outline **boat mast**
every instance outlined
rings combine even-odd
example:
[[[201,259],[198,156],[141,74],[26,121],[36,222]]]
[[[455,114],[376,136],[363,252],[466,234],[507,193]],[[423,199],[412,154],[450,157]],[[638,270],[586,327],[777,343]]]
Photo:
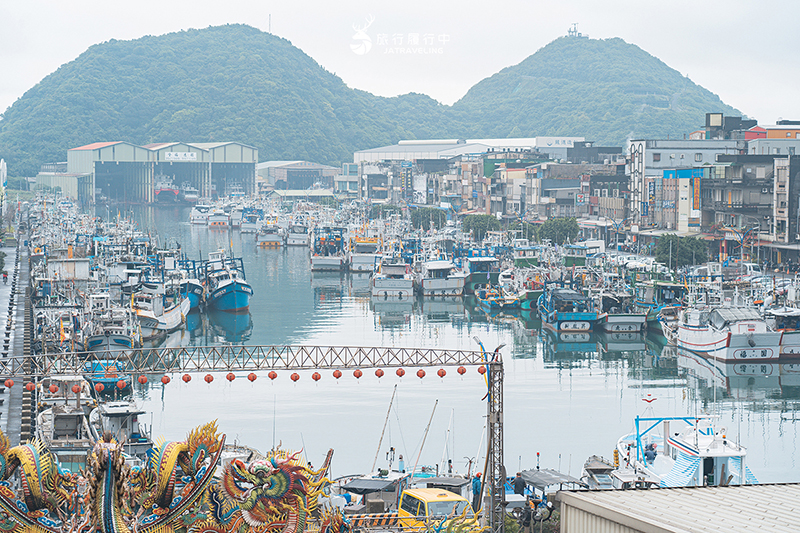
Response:
[[[421,443],[417,458],[415,462],[414,468],[412,470],[411,475],[413,479],[413,477],[419,462],[420,457],[429,431],[436,408],[438,404],[438,398],[435,402],[430,418],[425,430],[422,443]]]
[[[381,434],[377,451],[374,460],[371,471],[374,471],[375,469],[378,457],[382,444],[382,442],[388,422],[393,402],[396,392],[397,384],[394,385],[393,393],[391,397],[389,407],[387,410],[386,418],[384,424]]]

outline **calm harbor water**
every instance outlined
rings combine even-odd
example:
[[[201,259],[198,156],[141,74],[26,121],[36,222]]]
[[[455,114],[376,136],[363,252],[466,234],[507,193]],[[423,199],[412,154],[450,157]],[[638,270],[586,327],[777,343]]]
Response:
[[[186,331],[173,334],[164,342],[174,345],[219,345],[223,344],[385,346],[476,349],[475,335],[490,349],[504,343],[504,397],[505,463],[509,472],[536,467],[538,451],[541,465],[579,476],[584,460],[593,453],[610,458],[618,437],[632,429],[634,416],[645,413],[647,397],[656,416],[716,414],[729,435],[748,448],[747,463],[760,482],[800,481],[800,467],[796,458],[800,397],[800,365],[717,368],[697,356],[678,353],[651,338],[617,339],[599,335],[562,342],[541,331],[534,316],[488,317],[470,299],[449,301],[375,302],[370,300],[368,276],[312,275],[306,248],[259,249],[252,234],[212,230],[188,224],[188,208],[141,208],[133,212],[143,229],[158,233],[161,246],[179,243],[191,259],[222,247],[243,258],[248,279],[255,291],[249,314],[191,314]],[[192,427],[216,418],[228,439],[265,451],[278,444],[291,449],[304,449],[310,462],[317,465],[330,447],[335,450],[331,473],[336,477],[370,471],[378,451],[377,467],[386,467],[389,448],[404,456],[406,466],[441,464],[451,458],[456,471],[466,472],[468,460],[484,461],[485,383],[473,367],[462,377],[451,367],[444,378],[436,377],[436,369],[428,369],[425,379],[415,377],[416,368],[409,368],[401,379],[391,369],[379,380],[369,368],[359,380],[347,371],[338,381],[326,370],[318,383],[305,371],[295,384],[284,371],[272,382],[264,373],[252,384],[241,374],[230,384],[221,374],[209,385],[198,374],[187,384],[173,376],[172,383],[140,386],[135,393],[151,417],[154,436],[181,440]],[[377,449],[395,384],[397,390],[382,445]],[[421,452],[425,429],[436,404],[432,424]]]

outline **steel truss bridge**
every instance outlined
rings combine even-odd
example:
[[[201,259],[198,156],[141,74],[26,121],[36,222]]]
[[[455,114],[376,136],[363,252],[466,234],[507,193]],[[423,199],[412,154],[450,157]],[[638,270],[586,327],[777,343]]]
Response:
[[[89,362],[103,360],[105,366],[116,366],[118,372],[129,374],[135,379],[143,376],[156,380],[171,373],[253,372],[315,370],[358,370],[372,368],[394,368],[408,370],[409,378],[425,367],[484,367],[487,385],[487,430],[488,434],[487,459],[483,493],[488,495],[489,505],[486,512],[491,533],[504,533],[505,499],[504,485],[506,477],[503,459],[503,365],[499,347],[494,351],[430,349],[423,348],[317,346],[270,346],[224,345],[220,346],[163,347],[152,349],[125,349],[96,352],[75,352],[13,356],[0,358],[0,377],[21,379],[24,383],[44,376],[85,374]]]

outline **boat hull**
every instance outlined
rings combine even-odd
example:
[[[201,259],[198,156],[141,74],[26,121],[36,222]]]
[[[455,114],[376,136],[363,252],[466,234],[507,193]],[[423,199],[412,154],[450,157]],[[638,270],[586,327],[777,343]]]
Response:
[[[324,271],[340,271],[344,269],[345,265],[344,257],[340,256],[320,256],[316,255],[311,258],[311,270],[319,272]]]
[[[186,280],[181,282],[180,289],[180,293],[189,299],[189,309],[198,309],[203,299],[204,287],[198,280]]]
[[[287,243],[286,241],[287,246],[309,246],[309,238],[308,234],[297,234],[289,233],[287,237]]]
[[[464,295],[465,277],[457,277],[455,278],[423,278],[421,282],[421,294],[426,297],[437,296],[458,297]]]
[[[386,278],[375,276],[372,282],[371,295],[376,298],[406,300],[410,299],[413,295],[413,280],[409,279],[400,279]]]
[[[597,320],[601,330],[611,333],[616,332],[639,332],[645,330],[647,326],[647,315],[643,314],[627,313],[621,313],[619,314],[605,314]]]
[[[736,363],[748,361],[765,361],[778,362],[780,354],[781,332],[762,332],[749,334],[735,334],[722,330],[714,330],[709,327],[700,327],[680,324],[675,340],[678,347],[715,360],[728,363]]]
[[[249,300],[253,293],[252,287],[247,283],[240,280],[236,280],[229,283],[225,284],[210,292],[207,299],[208,305],[212,308],[217,310],[230,312],[243,311],[249,308]]]

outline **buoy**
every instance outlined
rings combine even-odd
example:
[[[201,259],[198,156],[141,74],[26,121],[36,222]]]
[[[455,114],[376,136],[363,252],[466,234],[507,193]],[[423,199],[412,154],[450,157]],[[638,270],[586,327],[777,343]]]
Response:
[[[424,378],[426,374],[424,370],[423,369],[419,369],[416,374],[420,379]]]
[[[333,374],[334,378],[338,380],[342,375],[342,372],[338,369],[333,372]]]
[[[379,378],[383,377],[384,373],[385,372],[381,369],[377,369],[375,372],[375,375]]]
[[[191,377],[189,374],[185,374],[182,376],[182,380],[186,383],[190,382],[192,378]]]
[[[478,371],[480,374],[484,374],[486,373],[486,369],[485,366],[480,366],[479,368],[478,366]]]
[[[312,374],[312,378],[315,382],[320,380],[321,379],[321,375],[317,372],[315,372]]]
[[[230,382],[231,382],[235,379],[235,375],[231,372],[226,375],[226,379]]]
[[[293,380],[291,381],[297,382],[300,378],[299,374],[295,373],[292,373],[290,377]]]
[[[104,385],[101,383],[97,383],[95,386],[95,390],[99,393],[103,392],[104,388]],[[56,389],[57,391],[57,388]]]
[[[161,379],[162,384],[168,384],[171,380],[172,379],[168,376],[164,375]]]
[[[465,367],[463,366],[459,366],[457,370],[457,371],[460,375],[464,375],[466,372],[467,371]]]
[[[249,381],[253,382],[257,379],[257,375],[256,374],[251,372],[247,377]]]
[[[398,368],[396,371],[397,376],[399,377],[403,377],[405,373],[405,370],[402,368]]]
[[[275,371],[270,371],[268,375],[268,377],[272,380],[276,379],[278,375],[277,374]]]
[[[445,377],[446,373],[446,371],[442,368],[440,368],[437,373],[440,378],[441,378]]]
[[[148,380],[146,376],[142,375],[140,375],[137,380],[140,384],[146,384]]]
[[[358,380],[361,376],[362,378],[363,373],[360,369],[356,369],[353,374]]]
[[[204,381],[205,379],[206,383],[211,383],[213,380],[214,379],[212,375],[211,374],[207,374],[204,377]]]

